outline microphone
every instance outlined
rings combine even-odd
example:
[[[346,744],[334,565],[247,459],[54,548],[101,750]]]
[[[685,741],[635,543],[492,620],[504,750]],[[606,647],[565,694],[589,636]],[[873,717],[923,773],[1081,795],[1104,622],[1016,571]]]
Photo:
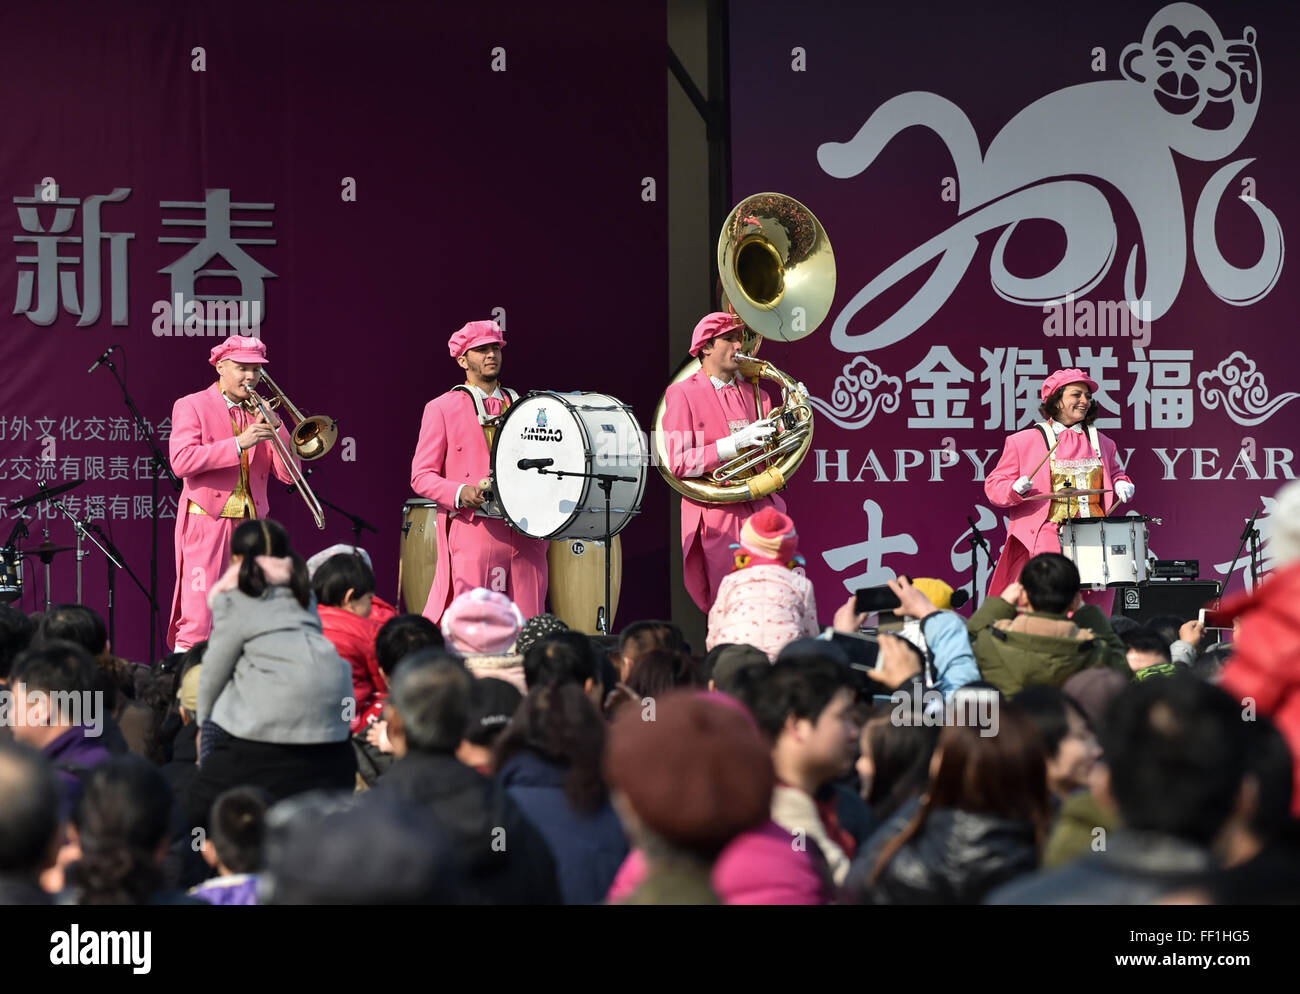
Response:
[[[88,374],[91,373],[102,364],[107,362],[113,351],[119,349],[120,345],[112,345],[96,360],[88,370]]]
[[[555,459],[549,458],[539,458],[537,459],[522,459],[518,461],[517,467],[519,470],[540,469],[553,465]]]

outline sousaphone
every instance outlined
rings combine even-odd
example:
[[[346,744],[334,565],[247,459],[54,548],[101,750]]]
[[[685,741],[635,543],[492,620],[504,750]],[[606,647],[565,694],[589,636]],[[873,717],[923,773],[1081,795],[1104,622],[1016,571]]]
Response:
[[[740,377],[752,385],[758,410],[762,410],[761,380],[768,379],[781,387],[781,402],[767,417],[778,429],[767,445],[746,449],[708,475],[680,480],[670,472],[666,437],[663,428],[666,393],[655,409],[652,434],[658,468],[670,486],[685,496],[704,503],[732,503],[760,499],[784,488],[810,450],[813,432],[813,408],[797,380],[755,355],[763,339],[792,343],[812,334],[827,317],[834,295],[836,275],[832,248],[824,228],[810,210],[794,198],[775,193],[762,193],[744,199],[729,214],[720,233],[717,254],[724,307],[745,325],[745,344],[739,357]],[[673,376],[674,385],[701,369],[700,360],[691,358]]]

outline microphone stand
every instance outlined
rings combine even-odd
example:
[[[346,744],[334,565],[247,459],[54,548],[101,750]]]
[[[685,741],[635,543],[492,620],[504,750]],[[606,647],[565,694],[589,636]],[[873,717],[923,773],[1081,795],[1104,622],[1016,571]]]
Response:
[[[371,531],[375,534],[381,534],[378,529],[363,517],[356,515],[350,511],[346,511],[337,504],[331,503],[320,495],[320,491],[312,489],[318,500],[327,507],[336,511],[352,523],[352,548],[361,548],[361,529]],[[286,489],[292,494],[298,493],[298,485],[291,483]],[[303,477],[304,479],[313,471],[303,467]]]
[[[159,508],[158,497],[159,479],[164,473],[177,495],[181,493],[182,485],[171,470],[168,460],[158,445],[152,427],[139,410],[126,385],[111,359],[103,359],[102,364],[110,369],[122,390],[124,401],[130,412],[135,425],[151,454],[154,470],[151,476],[151,499],[154,512],[151,516],[151,550],[149,587],[147,593],[150,606],[150,663],[157,660],[157,638],[159,631],[159,607],[157,598],[159,541],[158,536]],[[177,517],[181,513],[178,506]]]
[[[603,635],[609,635],[612,626],[611,609],[611,561],[612,551],[611,510],[612,486],[614,482],[638,482],[636,478],[612,474],[592,473],[557,470],[552,470],[545,467],[537,467],[540,475],[555,475],[560,479],[567,476],[596,480],[604,493],[605,513],[605,528],[604,539],[605,549],[604,572],[604,606],[598,615],[597,624],[598,632]]]
[[[1256,584],[1258,580],[1258,573],[1256,560],[1257,550],[1257,544],[1259,533],[1255,523],[1261,508],[1256,508],[1246,525],[1240,537],[1240,544],[1228,571],[1219,582],[1215,602],[1216,609],[1220,606],[1224,589],[1230,580],[1247,542],[1251,542],[1251,564],[1252,584]]]
[[[972,615],[978,607],[979,598],[977,587],[977,580],[978,576],[977,563],[978,549],[983,548],[987,561],[991,567],[993,561],[990,549],[975,521],[971,516],[967,515],[966,519],[970,525],[971,532],[967,540],[971,547],[972,562],[971,567],[972,574],[971,581],[971,603]]]

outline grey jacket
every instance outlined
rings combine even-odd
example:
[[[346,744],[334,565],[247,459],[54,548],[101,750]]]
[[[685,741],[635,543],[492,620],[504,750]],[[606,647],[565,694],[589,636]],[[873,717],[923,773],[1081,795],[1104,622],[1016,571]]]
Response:
[[[213,601],[213,627],[203,659],[198,696],[198,722],[210,719],[233,736],[253,741],[288,744],[315,744],[346,741],[350,731],[345,709],[353,697],[351,667],[324,636],[314,601],[304,610],[287,587],[273,586],[260,598],[252,598],[238,590],[218,594]]]

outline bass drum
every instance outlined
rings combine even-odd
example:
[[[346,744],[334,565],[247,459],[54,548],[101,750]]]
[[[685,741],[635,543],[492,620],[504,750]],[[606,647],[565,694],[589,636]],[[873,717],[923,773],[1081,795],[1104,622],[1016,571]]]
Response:
[[[492,451],[492,479],[505,519],[517,532],[538,539],[604,539],[606,527],[604,493],[598,481],[570,473],[604,473],[629,478],[611,485],[610,536],[617,535],[639,511],[644,489],[648,453],[645,436],[628,406],[615,398],[600,393],[534,391],[509,407],[496,433]],[[519,464],[544,460],[545,473]]]
[[[435,501],[422,498],[410,498],[404,504],[399,570],[400,595],[408,613],[422,614],[435,579],[437,567],[436,519],[438,507]]]
[[[592,635],[598,634],[598,619],[604,603],[605,546],[603,541],[576,539],[552,541],[548,550],[549,594],[552,612],[566,623],[570,629]],[[610,611],[612,617],[616,617],[620,592],[622,567],[621,538],[614,536],[611,545],[610,572],[611,576]]]

